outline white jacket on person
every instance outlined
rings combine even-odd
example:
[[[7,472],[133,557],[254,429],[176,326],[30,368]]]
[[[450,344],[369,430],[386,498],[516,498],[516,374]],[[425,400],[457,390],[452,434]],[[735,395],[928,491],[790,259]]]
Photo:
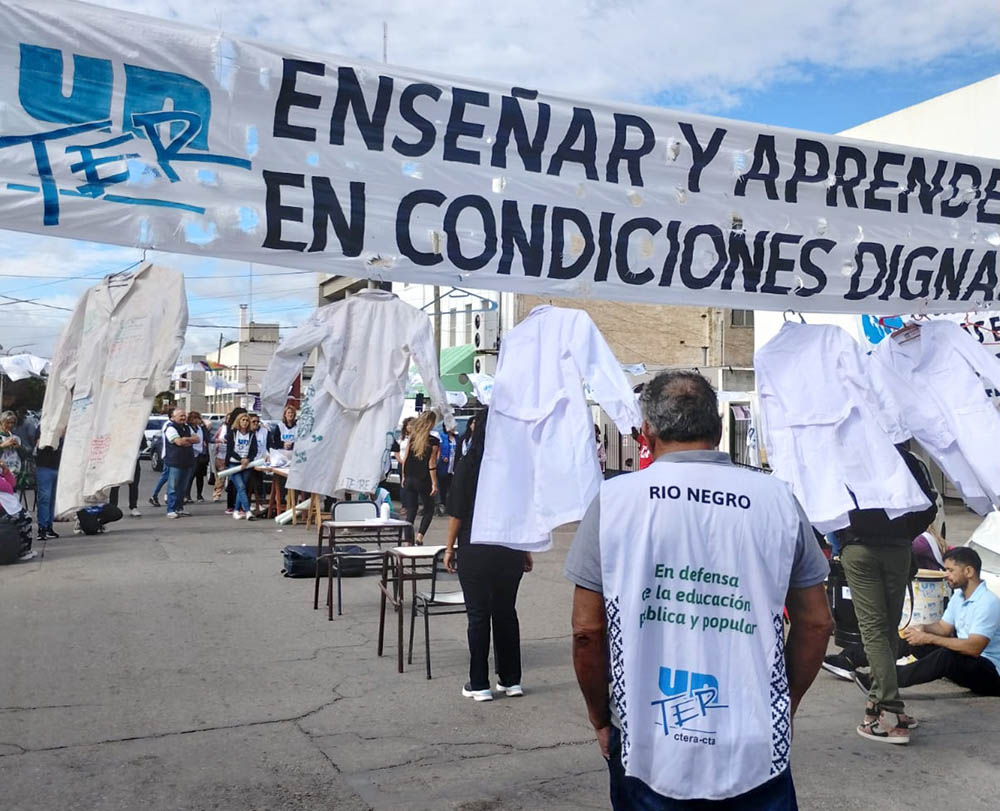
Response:
[[[841,327],[830,325],[811,325],[786,322],[775,336],[755,354],[754,364],[764,426],[763,439],[773,473],[790,484],[814,527],[824,533],[849,526],[848,512],[855,509],[882,508],[891,519],[929,506],[929,502],[895,448],[890,433],[898,433],[903,420],[896,402],[885,390],[872,385],[869,366],[856,341]]]
[[[38,447],[55,447],[65,435],[57,485],[56,515],[64,515],[86,505],[106,501],[106,489],[131,482],[140,445],[156,393],[169,389],[171,374],[184,342],[188,316],[184,278],[180,272],[147,263],[130,276],[107,277],[83,294],[59,340],[53,356],[43,406]]]
[[[527,551],[545,551],[551,548],[551,531],[559,526],[580,519],[598,492],[602,478],[594,442],[594,424],[581,381],[586,380],[595,398],[624,434],[642,423],[636,398],[616,358],[586,311],[545,306],[537,307],[502,340],[486,432],[486,443],[480,472],[470,542],[502,545]]]
[[[435,409],[442,413],[447,428],[454,428],[454,417],[440,381],[429,316],[383,290],[364,290],[341,301],[317,309],[308,320],[281,341],[261,384],[262,411],[271,419],[281,419],[290,386],[314,347],[319,349],[315,370],[301,407],[288,483],[291,489],[334,496],[347,490],[373,493],[384,475],[383,458],[390,453],[392,434],[400,416],[410,363],[416,364]]]

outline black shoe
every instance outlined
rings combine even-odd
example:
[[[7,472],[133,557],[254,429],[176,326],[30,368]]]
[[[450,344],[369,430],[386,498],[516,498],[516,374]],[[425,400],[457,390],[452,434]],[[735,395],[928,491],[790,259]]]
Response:
[[[150,497],[149,502],[152,506],[157,507],[161,507],[161,504],[155,495]]]
[[[46,540],[48,536],[47,535],[44,529],[39,529],[37,535],[37,541],[41,542]]]
[[[853,681],[866,696],[870,694],[872,683],[872,677],[870,673],[865,673],[860,670],[853,670]]]
[[[825,657],[821,666],[825,670],[840,679],[847,681],[852,681],[855,667],[845,652],[841,651],[840,653],[829,655]]]
[[[185,505],[194,503],[192,499],[190,497],[186,497],[183,502]]]
[[[54,538],[58,539],[60,537],[58,533],[55,532],[51,526],[45,528],[45,532],[48,538]]]

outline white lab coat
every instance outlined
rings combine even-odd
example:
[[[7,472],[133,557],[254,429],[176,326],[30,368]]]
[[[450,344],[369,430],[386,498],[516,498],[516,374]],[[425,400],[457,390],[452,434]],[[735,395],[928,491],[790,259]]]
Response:
[[[848,512],[857,508],[882,508],[891,519],[929,506],[929,502],[894,447],[888,431],[898,432],[902,419],[895,402],[870,384],[868,366],[856,341],[842,328],[830,325],[806,325],[786,322],[776,336],[756,353],[754,363],[763,423],[765,448],[775,475],[790,483],[812,524],[823,534],[849,526]]]
[[[904,438],[913,437],[921,444],[959,490],[969,507],[984,516],[994,504],[1000,505],[1000,461],[996,449],[1000,434],[1000,415],[985,391],[986,381],[1000,389],[1000,361],[953,321],[935,320],[923,324],[911,337],[887,338],[871,354],[872,378],[900,403]]]
[[[139,448],[155,395],[169,388],[171,373],[183,345],[188,317],[184,279],[181,272],[147,263],[129,277],[107,277],[83,294],[61,336],[53,357],[42,412],[39,447],[56,447],[65,434],[56,494],[56,515],[64,515],[86,505],[106,501],[106,489],[132,481]]]
[[[307,390],[299,415],[288,488],[333,496],[346,491],[374,492],[383,476],[383,457],[389,453],[391,433],[399,421],[410,363],[415,362],[435,408],[443,415],[447,428],[454,428],[454,417],[439,378],[432,331],[427,315],[384,290],[364,290],[337,303],[321,307],[304,323],[281,341],[261,384],[262,409],[269,418],[280,418],[292,383],[312,349],[319,347],[314,376]]]
[[[502,545],[527,551],[546,551],[552,547],[551,533],[557,526],[580,520],[599,489],[602,477],[594,444],[594,424],[581,381],[586,380],[598,402],[624,434],[642,423],[636,398],[616,358],[586,311],[542,306],[536,308],[504,338],[501,347],[486,432],[486,444],[479,478],[470,542]]]

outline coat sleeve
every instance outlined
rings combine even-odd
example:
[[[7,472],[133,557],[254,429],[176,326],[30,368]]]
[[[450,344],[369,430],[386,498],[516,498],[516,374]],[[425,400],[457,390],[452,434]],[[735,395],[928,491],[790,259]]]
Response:
[[[261,409],[265,418],[280,419],[292,384],[312,350],[322,342],[328,332],[321,310],[316,310],[306,321],[281,340],[272,358],[261,382]]]
[[[566,345],[581,375],[590,387],[597,401],[623,434],[630,434],[632,427],[640,427],[642,420],[636,398],[618,361],[591,318],[584,311],[578,311],[574,315]]]
[[[188,309],[183,274],[177,271],[153,267],[165,279],[163,296],[164,310],[160,323],[163,337],[158,346],[153,348],[153,359],[149,381],[145,394],[149,397],[170,389],[172,372],[185,342],[188,319]]]
[[[74,309],[68,324],[61,335],[52,358],[43,404],[38,443],[39,447],[57,447],[67,428],[78,366],[78,353],[82,340],[87,302],[89,295],[89,291],[81,297]]]
[[[974,337],[965,332],[960,325],[954,322],[942,320],[933,322],[935,330],[942,333],[942,337],[947,336],[947,340],[981,377],[993,384],[993,388],[1000,389],[1000,360]]]
[[[425,386],[430,396],[435,409],[441,413],[445,425],[448,430],[455,430],[456,424],[452,407],[448,401],[439,377],[439,367],[435,352],[433,334],[429,320],[422,312],[416,320],[415,331],[409,342],[410,351]]]

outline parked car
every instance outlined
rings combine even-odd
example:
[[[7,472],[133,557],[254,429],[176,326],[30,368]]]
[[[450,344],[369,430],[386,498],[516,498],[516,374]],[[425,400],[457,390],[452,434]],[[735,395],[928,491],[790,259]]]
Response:
[[[162,431],[168,420],[167,416],[157,415],[151,415],[148,421],[144,432],[147,444],[146,449],[140,453],[140,458],[152,458],[153,445],[154,439],[162,436]]]
[[[159,472],[163,470],[163,454],[164,456],[163,443],[164,438],[162,431],[158,431],[150,442],[148,450],[152,470]]]

